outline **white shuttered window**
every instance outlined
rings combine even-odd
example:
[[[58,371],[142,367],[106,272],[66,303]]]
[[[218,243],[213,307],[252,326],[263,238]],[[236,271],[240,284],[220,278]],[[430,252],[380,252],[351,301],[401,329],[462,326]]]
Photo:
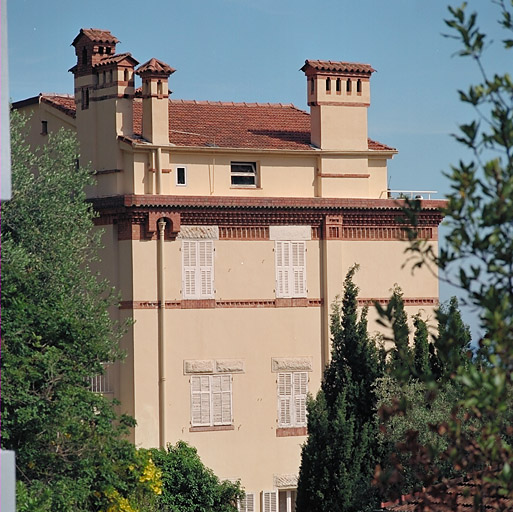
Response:
[[[262,491],[262,504],[261,508],[262,512],[278,512],[278,491]]]
[[[205,426],[228,425],[232,424],[232,375],[199,375],[191,377],[191,422],[192,426]]]
[[[182,240],[182,291],[184,299],[199,299],[214,298],[214,244],[212,240]]]
[[[308,390],[308,372],[288,372],[286,373],[279,373],[277,385],[278,389],[278,427],[301,427],[306,426],[306,402]]]
[[[238,511],[241,512],[254,512],[256,511],[255,504],[255,494],[253,493],[247,493],[246,491],[244,498],[241,498],[238,502]]]
[[[305,256],[306,246],[304,241],[275,241],[275,248],[276,272],[276,296],[279,298],[302,297],[306,297],[306,260]]]

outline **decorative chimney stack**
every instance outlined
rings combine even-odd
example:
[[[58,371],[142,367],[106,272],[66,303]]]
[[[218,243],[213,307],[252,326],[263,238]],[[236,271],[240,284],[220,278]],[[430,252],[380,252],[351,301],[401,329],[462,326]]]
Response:
[[[123,168],[121,153],[112,151],[113,144],[119,135],[132,136],[133,130],[134,67],[139,63],[129,53],[115,54],[116,45],[119,41],[108,30],[92,29],[82,29],[72,43],[77,57],[77,64],[70,70],[75,76],[75,98],[77,117],[77,133],[81,148],[81,163],[86,166],[90,162],[95,170],[113,170]]]
[[[327,150],[333,150],[360,151],[368,149],[367,112],[370,103],[370,76],[375,70],[367,64],[313,60],[306,60],[304,65],[301,69],[307,77],[307,96],[308,104],[311,108],[310,116],[311,120],[311,142],[314,146]]]
[[[143,138],[154,144],[169,144],[169,100],[168,77],[176,71],[165,63],[153,58],[141,65],[135,72],[142,78],[142,101],[143,105],[142,124],[142,134]]]

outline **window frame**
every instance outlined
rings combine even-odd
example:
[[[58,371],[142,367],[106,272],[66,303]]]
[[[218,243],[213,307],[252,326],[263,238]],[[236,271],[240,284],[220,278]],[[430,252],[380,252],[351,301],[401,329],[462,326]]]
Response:
[[[307,427],[307,415],[306,406],[308,391],[309,376],[307,371],[292,371],[290,372],[279,372],[277,376],[277,398],[278,420],[278,428],[284,428]],[[290,377],[289,385],[291,391],[287,393],[287,385],[286,378]],[[287,414],[289,419],[286,419]]]
[[[259,174],[260,175],[258,162],[230,161],[230,182],[231,188],[260,188]],[[233,178],[236,177],[253,177],[253,183],[234,183]],[[240,170],[234,171],[234,166],[251,166],[252,171],[244,171]]]
[[[198,375],[191,375],[190,380],[190,417],[191,427],[206,427],[229,426],[233,425],[233,378],[232,374],[202,374]],[[226,406],[225,397],[228,397],[228,413],[225,408]],[[219,381],[219,385],[218,389],[215,388],[215,381]],[[228,383],[228,389],[222,387]],[[216,402],[216,397],[220,398],[220,402]],[[220,418],[215,416],[220,413]]]
[[[187,185],[187,167],[185,166],[176,166],[175,169],[175,182],[176,186],[181,187],[186,187]],[[179,169],[183,169],[183,171],[184,183],[179,183]]]
[[[306,270],[306,241],[297,241],[275,240],[275,292],[277,298],[307,298]]]

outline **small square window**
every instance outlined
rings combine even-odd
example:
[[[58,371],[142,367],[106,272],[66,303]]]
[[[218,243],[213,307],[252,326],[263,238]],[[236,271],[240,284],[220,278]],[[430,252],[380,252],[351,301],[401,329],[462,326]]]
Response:
[[[257,166],[256,162],[231,162],[231,185],[235,187],[249,187],[256,188],[258,185]]]
[[[179,186],[186,186],[186,177],[187,173],[186,172],[186,167],[176,167],[176,185]]]

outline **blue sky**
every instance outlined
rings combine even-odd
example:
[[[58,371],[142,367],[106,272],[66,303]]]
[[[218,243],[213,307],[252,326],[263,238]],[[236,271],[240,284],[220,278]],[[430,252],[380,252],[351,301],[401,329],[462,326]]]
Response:
[[[459,124],[473,118],[473,111],[458,102],[457,89],[465,88],[479,78],[472,60],[452,56],[458,47],[456,42],[440,35],[447,32],[443,19],[447,17],[447,3],[436,0],[227,0],[147,1],[63,0],[8,0],[9,78],[11,99],[16,101],[45,92],[73,92],[73,76],[66,71],[75,64],[74,48],[69,45],[81,28],[100,28],[110,30],[121,42],[117,48],[119,52],[130,52],[141,63],[155,56],[178,70],[171,77],[172,98],[182,99],[292,103],[306,110],[306,82],[300,68],[306,59],[342,60],[369,63],[377,70],[371,81],[371,106],[369,110],[369,136],[397,148],[400,152],[389,165],[390,186],[394,189],[437,190],[439,199],[448,191],[448,182],[441,174],[466,154],[450,136]],[[496,17],[497,9],[490,0],[469,1],[469,10],[478,9],[483,27],[500,40]],[[512,66],[506,55],[490,46],[485,64],[492,71],[504,71]],[[442,300],[452,292],[442,287]]]

